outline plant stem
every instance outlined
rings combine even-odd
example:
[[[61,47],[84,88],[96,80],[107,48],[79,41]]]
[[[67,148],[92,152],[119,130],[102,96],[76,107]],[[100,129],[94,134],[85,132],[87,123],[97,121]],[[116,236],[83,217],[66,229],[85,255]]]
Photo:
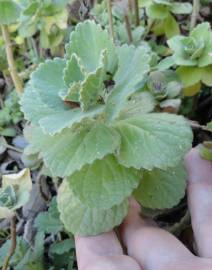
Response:
[[[13,255],[15,251],[16,247],[16,218],[15,214],[12,218],[11,216],[10,225],[11,242],[11,244],[8,254],[5,259],[2,267],[2,270],[7,270],[7,267],[8,269],[10,259]]]
[[[128,15],[126,13],[124,17],[125,23],[125,25],[128,37],[129,43],[132,43],[133,39],[132,36],[131,27]]]
[[[112,8],[112,1],[110,0],[106,0],[107,2],[107,7],[109,19],[109,30],[111,37],[113,39],[113,43],[115,41],[115,37],[113,23]]]
[[[6,50],[7,59],[10,73],[11,76],[15,87],[17,92],[19,95],[22,94],[23,90],[23,85],[22,81],[19,76],[17,72],[13,55],[12,46],[10,39],[10,37],[8,27],[7,25],[1,25],[2,33],[5,44]]]
[[[135,4],[134,2],[135,10],[135,20],[136,26],[139,26],[140,22],[139,13],[139,5],[138,0],[134,0]]]
[[[192,30],[196,25],[197,19],[199,14],[200,8],[200,0],[193,0],[193,8],[191,17],[190,26],[190,30]]]

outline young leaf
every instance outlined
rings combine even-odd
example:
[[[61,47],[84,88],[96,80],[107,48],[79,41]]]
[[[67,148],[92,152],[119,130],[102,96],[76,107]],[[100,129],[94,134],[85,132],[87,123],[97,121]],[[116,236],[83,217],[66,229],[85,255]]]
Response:
[[[88,20],[82,23],[78,23],[76,27],[74,32],[71,33],[70,40],[70,44],[66,48],[66,55],[69,59],[72,55],[74,53],[80,58],[85,69],[88,73],[95,71],[98,66],[102,51],[106,50],[107,54],[107,59],[108,57],[106,71],[113,73],[115,70],[117,62],[117,59],[114,45],[112,41],[109,36],[107,31],[102,29],[100,25],[97,25],[94,21]]]
[[[161,209],[170,208],[176,205],[185,194],[186,182],[186,172],[184,167],[181,163],[175,167],[168,168],[166,171],[159,169],[154,169],[151,171],[144,171],[142,180],[141,181],[139,187],[135,190],[134,195],[136,199],[140,202],[142,206],[154,209]]]
[[[137,171],[132,168],[126,168],[118,163],[114,156],[110,155],[101,160],[97,160],[90,165],[85,165],[81,170],[76,172],[69,177],[67,179],[74,195],[76,197],[85,205],[91,208],[102,209],[107,209],[115,205],[119,204],[126,198],[130,196],[132,192],[138,185],[141,175]]]
[[[94,235],[109,231],[113,228],[121,223],[123,219],[127,214],[128,208],[128,201],[126,200],[119,205],[116,205],[109,209],[104,210],[100,210],[95,208],[89,208],[86,204],[82,204],[74,195],[67,181],[63,181],[62,185],[60,186],[57,199],[58,203],[58,207],[60,212],[60,217],[63,222],[66,229],[74,234],[79,235]]]
[[[131,95],[137,91],[140,87],[139,83],[141,83],[150,69],[149,65],[150,57],[147,53],[147,49],[144,47],[140,47],[136,48],[133,46],[124,45],[117,49],[118,57],[118,62],[119,64],[118,69],[114,77],[115,82],[115,86],[107,100],[106,112],[109,119],[112,120],[118,118],[120,112],[124,107],[125,102]]]
[[[150,170],[154,168],[154,167],[162,169],[176,165],[184,156],[185,154],[191,147],[192,132],[187,122],[183,117],[165,113],[152,113],[150,114],[145,114],[140,116],[118,121],[114,125],[121,136],[121,147],[117,155],[118,161],[126,167],[133,167],[138,169],[143,168]]]

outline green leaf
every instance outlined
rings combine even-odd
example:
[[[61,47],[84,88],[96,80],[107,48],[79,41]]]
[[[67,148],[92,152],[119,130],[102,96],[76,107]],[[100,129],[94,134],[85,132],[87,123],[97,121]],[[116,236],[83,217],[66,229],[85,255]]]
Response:
[[[17,245],[16,243],[16,248],[14,253],[10,260],[10,264],[8,265],[14,266],[18,263],[19,263],[22,258],[23,258],[27,251],[29,247],[25,240],[24,241],[23,237],[16,237]],[[11,245],[11,240],[9,239],[1,246],[0,251],[0,267],[4,266],[3,265],[4,260],[8,253]]]
[[[90,208],[86,205],[81,203],[74,195],[67,181],[63,181],[63,182],[59,189],[57,198],[59,211],[60,211],[60,217],[63,222],[66,229],[76,235],[96,235],[105,232],[109,231],[122,222],[123,218],[127,215],[128,209],[128,201],[126,200],[119,205],[117,205],[109,209],[104,210],[100,210],[95,208]]]
[[[169,15],[165,20],[165,33],[167,37],[168,38],[172,38],[172,37],[180,34],[180,29],[178,23],[173,16]]]
[[[202,76],[202,72],[201,68],[196,67],[182,66],[176,70],[176,72],[179,76],[182,82],[184,87],[188,87],[198,83],[199,82],[200,82]]]
[[[113,120],[119,117],[120,110],[123,110],[125,102],[132,94],[139,90],[140,86],[146,75],[150,69],[149,65],[150,57],[145,47],[140,47],[136,48],[133,46],[123,45],[117,49],[119,66],[114,78],[115,82],[115,86],[107,100],[106,112],[108,119]]]
[[[64,229],[63,225],[60,220],[58,211],[56,198],[54,197],[51,202],[49,207],[48,211],[40,213],[39,214],[36,218],[34,222],[34,225],[39,232],[44,232],[50,234],[56,234]]]
[[[168,168],[166,171],[158,169],[155,169],[151,171],[144,171],[143,177],[138,188],[135,190],[134,195],[136,199],[140,202],[142,206],[154,209],[158,209],[171,208],[179,203],[180,199],[185,195],[186,183],[186,172],[184,166],[180,164],[173,168]]]
[[[138,92],[134,94],[126,101],[125,100],[125,105],[122,111],[120,111],[119,118],[122,119],[123,119],[139,115],[151,112],[154,110],[156,103],[155,98],[148,92]]]
[[[20,9],[19,5],[14,2],[15,1],[9,0],[1,0],[0,3],[0,24],[5,25],[9,25],[16,22],[18,19],[20,15]]]
[[[126,167],[133,167],[138,169],[143,168],[150,170],[154,168],[154,167],[162,169],[176,165],[181,160],[191,147],[192,133],[189,125],[183,117],[165,113],[153,113],[149,114],[145,114],[138,117],[135,117],[125,120],[118,121],[115,125],[121,136],[121,148],[117,155],[118,161]]]
[[[109,155],[101,160],[97,160],[90,165],[85,165],[81,170],[76,172],[69,177],[67,179],[74,195],[77,198],[85,205],[90,208],[103,209],[107,209],[115,205],[119,204],[126,198],[130,196],[132,192],[138,185],[141,175],[139,175],[137,171],[132,168],[126,168],[119,164],[113,155]]]
[[[31,83],[33,87],[37,90],[42,101],[45,104],[49,107],[54,109],[55,110],[66,110],[67,108],[64,103],[61,99],[58,94],[60,90],[65,88],[65,85],[63,79],[63,70],[65,67],[65,60],[58,58],[56,58],[52,60],[46,60],[46,62],[39,65],[39,67],[32,73],[31,78]]]
[[[207,124],[207,128],[211,131],[212,131],[212,121]]]
[[[159,71],[163,71],[168,69],[174,65],[175,64],[175,60],[173,56],[168,56],[170,57],[167,57],[163,59],[158,63],[157,67]]]
[[[207,39],[208,38],[207,42],[205,43],[205,47],[202,54],[199,59],[198,62],[198,66],[201,67],[205,67],[212,64],[212,33],[208,33]]]
[[[32,183],[29,169],[24,169],[18,173],[5,175],[2,176],[2,183],[1,192],[0,215],[0,219],[5,218],[7,218],[13,215],[14,215],[15,210],[21,207],[26,204],[29,199],[30,193],[32,187]],[[4,198],[4,194],[7,195],[7,200],[5,202]],[[9,205],[8,203],[8,199],[11,199],[10,200]],[[7,189],[10,187],[10,190]],[[11,197],[9,198],[8,197],[9,195]]]
[[[192,5],[190,3],[186,2],[185,3],[173,2],[171,5],[171,9],[172,13],[177,14],[190,14],[192,11]]]
[[[174,54],[173,55],[175,62],[177,65],[186,66],[193,66],[197,65],[198,61],[196,59],[192,59],[187,57],[185,57],[185,52],[183,42],[189,38],[180,35],[179,36],[175,36],[168,40],[167,42],[170,48],[172,49]]]
[[[183,95],[187,97],[190,97],[196,95],[199,91],[200,93],[201,87],[201,82],[199,82],[195,84],[190,86],[183,89]]]
[[[74,53],[70,56],[72,57],[67,61],[66,66],[63,72],[64,74],[64,78],[63,76],[66,86],[69,87],[71,83],[76,82],[82,81],[84,79],[85,73],[84,68],[83,70],[82,64],[78,56]]]
[[[38,124],[40,119],[41,119],[49,115],[51,115],[56,112],[55,111],[54,108],[49,107],[48,105],[44,103],[39,95],[39,94],[38,90],[34,88],[31,84],[27,84],[25,88],[24,93],[21,98],[20,102],[21,106],[21,109],[24,114],[25,118],[34,124]]]
[[[73,239],[65,239],[65,240],[58,242],[53,243],[50,247],[49,252],[50,256],[52,256],[52,258],[55,254],[59,255],[62,255],[67,252],[68,252],[72,249],[74,248],[74,243]]]
[[[153,19],[164,19],[169,15],[170,11],[170,6],[167,6],[159,4],[153,4],[148,7],[147,7],[146,11],[148,16]]]
[[[40,151],[46,165],[51,171],[53,175],[62,177],[70,175],[75,171],[81,169],[83,165],[87,164],[91,164],[94,160],[98,159],[102,159],[106,155],[115,152],[119,148],[120,144],[120,137],[118,133],[113,129],[106,126],[100,123],[96,123],[95,125],[91,126],[86,125],[74,130],[67,129],[59,134],[54,136],[44,135],[39,128],[34,128],[34,131],[32,133],[31,143]]]
[[[75,124],[79,123],[83,120],[87,119],[88,118],[95,118],[96,116],[101,114],[104,110],[104,106],[100,105],[96,106],[97,107],[92,108],[88,111],[84,112],[79,108],[72,109],[64,111],[52,113],[52,114],[47,116],[43,118],[39,121],[40,126],[45,134],[54,135],[61,132],[62,131],[66,128],[70,128]]]
[[[29,248],[28,249],[25,255],[18,263],[15,268],[15,270],[43,270],[47,269],[44,266],[44,233],[42,232],[40,232],[36,234],[34,242],[34,246]]]
[[[113,73],[115,70],[117,62],[117,59],[114,45],[111,38],[109,36],[107,30],[103,30],[100,25],[96,24],[94,21],[88,20],[82,23],[78,23],[76,27],[74,32],[71,33],[70,40],[70,44],[66,48],[67,58],[71,57],[74,52],[81,60],[84,67],[87,72],[91,72],[95,71],[98,66],[102,51],[107,50],[107,64],[106,71]]]
[[[201,69],[201,81],[208,86],[212,86],[212,65],[210,65]]]
[[[104,78],[106,73],[105,71],[106,55],[106,51],[102,51],[104,52],[101,54],[99,67],[92,73],[90,73],[86,76],[85,80],[82,84],[82,87],[80,91],[80,98],[79,98],[83,111],[86,111],[91,107],[97,104],[97,100],[100,95],[103,91],[104,87]]]

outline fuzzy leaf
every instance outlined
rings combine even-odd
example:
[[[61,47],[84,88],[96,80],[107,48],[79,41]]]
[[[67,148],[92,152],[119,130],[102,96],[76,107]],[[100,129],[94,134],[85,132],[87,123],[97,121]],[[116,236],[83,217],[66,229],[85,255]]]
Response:
[[[16,22],[18,20],[20,13],[20,9],[19,5],[17,5],[14,1],[10,0],[1,0],[0,3],[0,24],[5,25],[9,25]]]
[[[173,168],[169,168],[165,171],[159,169],[155,169],[151,171],[144,171],[143,177],[138,188],[134,193],[135,198],[140,202],[142,206],[154,209],[161,209],[170,208],[176,205],[185,194],[186,182],[186,172],[184,166],[181,164]]]
[[[141,175],[139,175],[137,171],[132,168],[126,168],[118,163],[114,156],[108,154],[104,159],[96,161],[90,165],[85,165],[81,170],[76,172],[69,177],[67,179],[74,195],[76,197],[85,205],[91,208],[107,209],[115,205],[119,204],[126,198],[130,196],[132,192],[138,185]]]
[[[64,82],[63,79],[63,70],[65,67],[65,60],[58,58],[56,58],[52,60],[46,60],[46,62],[41,64],[40,65],[32,74],[31,77],[31,83],[33,87],[37,90],[42,101],[49,107],[54,109],[55,110],[63,110],[67,109],[67,108],[64,103],[61,99],[58,94],[61,89],[65,88]]]
[[[80,60],[76,54],[72,54],[71,58],[67,62],[66,66],[64,70],[64,80],[67,87],[70,87],[70,84],[74,82],[78,82],[83,80],[85,75],[85,70],[84,72],[81,62],[80,64]]]
[[[155,99],[149,92],[138,92],[136,93],[130,97],[130,99],[125,102],[125,105],[122,111],[120,112],[119,117],[121,119],[123,119],[147,113],[152,112],[154,109],[156,104]]]
[[[87,111],[92,106],[97,104],[97,100],[100,95],[102,93],[104,86],[105,69],[106,57],[106,51],[102,51],[104,52],[101,54],[99,67],[93,73],[89,73],[86,77],[84,82],[82,83],[82,87],[80,91],[80,98],[79,98],[83,111]]]
[[[119,121],[115,124],[116,128],[120,133],[122,142],[120,150],[117,155],[117,157],[120,163],[127,167],[133,167],[138,169],[143,168],[151,170],[153,167],[164,169],[168,167],[176,165],[184,156],[187,151],[191,148],[192,134],[189,125],[183,117],[165,113],[154,113],[150,114],[145,114],[140,116]]]
[[[104,111],[104,106],[99,105],[93,108],[86,112],[84,112],[79,108],[77,108],[65,111],[53,113],[52,114],[41,119],[39,122],[40,125],[45,134],[54,135],[61,132],[62,131],[66,128],[71,128],[74,124],[79,123],[83,120],[87,118],[92,118],[100,114]]]
[[[86,126],[74,130],[66,129],[59,134],[54,136],[44,135],[39,128],[34,128],[31,134],[31,143],[40,151],[46,165],[51,171],[53,175],[62,177],[70,175],[76,170],[80,170],[83,165],[87,164],[91,164],[94,160],[98,159],[102,159],[106,155],[112,153],[118,149],[120,144],[120,137],[118,133],[113,129],[108,127],[98,122],[95,126]]]
[[[106,71],[113,73],[116,67],[117,57],[116,58],[115,48],[113,43],[108,34],[107,30],[103,30],[100,25],[96,24],[94,21],[88,20],[82,23],[78,23],[76,27],[74,32],[71,33],[70,40],[70,44],[66,48],[66,52],[68,59],[74,53],[80,58],[84,67],[87,72],[91,72],[95,71],[98,66],[102,51],[106,50],[108,56],[107,62],[107,66]]]
[[[104,210],[100,210],[95,208],[90,208],[86,205],[81,203],[74,195],[67,181],[63,181],[63,182],[59,189],[57,198],[59,211],[60,211],[60,217],[67,231],[71,232],[76,235],[96,235],[105,232],[109,231],[121,223],[123,219],[127,214],[128,208],[128,204],[127,199],[119,205],[117,205],[109,209]]]
[[[118,117],[120,112],[124,107],[125,101],[134,93],[140,88],[140,84],[144,79],[150,68],[149,66],[150,56],[147,51],[144,47],[140,47],[136,48],[133,46],[124,45],[117,49],[119,64],[118,69],[114,77],[115,82],[115,86],[107,100],[107,104],[106,111],[107,115],[110,120],[113,120]]]

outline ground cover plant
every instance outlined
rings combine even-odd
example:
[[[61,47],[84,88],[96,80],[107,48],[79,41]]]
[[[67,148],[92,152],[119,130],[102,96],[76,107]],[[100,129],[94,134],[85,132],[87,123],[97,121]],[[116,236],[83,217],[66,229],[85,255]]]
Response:
[[[212,40],[210,23],[207,16],[210,12],[210,4],[179,1],[104,1],[94,2],[41,0],[0,0],[0,88],[1,92],[0,99],[0,172],[2,177],[0,193],[0,266],[4,269],[77,269],[75,257],[73,235],[91,236],[109,231],[122,223],[128,212],[129,198],[133,197],[142,205],[144,214],[153,218],[161,226],[181,237],[190,226],[189,216],[185,199],[186,180],[187,176],[183,163],[185,154],[194,146],[198,145],[200,155],[207,160],[212,160],[211,129],[212,112],[211,108]]]

